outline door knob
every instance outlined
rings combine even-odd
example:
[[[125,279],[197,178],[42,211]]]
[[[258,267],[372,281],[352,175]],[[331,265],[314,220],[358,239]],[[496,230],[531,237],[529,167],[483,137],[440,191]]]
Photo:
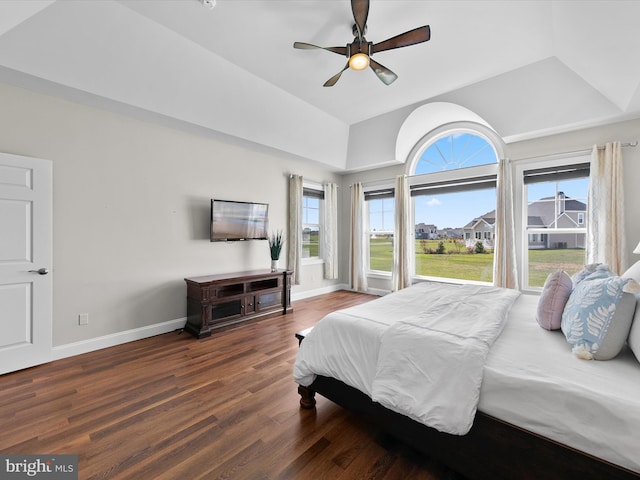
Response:
[[[28,272],[33,273],[37,273],[41,275],[45,275],[49,273],[48,269],[44,268],[41,268],[37,270],[31,270]]]

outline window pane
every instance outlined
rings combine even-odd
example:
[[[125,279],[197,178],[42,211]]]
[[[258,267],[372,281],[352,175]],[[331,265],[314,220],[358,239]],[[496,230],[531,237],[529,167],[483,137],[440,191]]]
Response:
[[[369,269],[379,271],[391,272],[393,261],[393,241],[395,202],[394,198],[377,199],[367,200],[369,227]]]
[[[320,224],[320,208],[322,199],[318,195],[310,196],[305,195],[303,197],[302,220],[303,225],[302,254],[302,258],[314,258],[320,256],[319,248]]]
[[[316,198],[307,197],[303,197],[303,224],[319,224],[319,219],[320,199]]]
[[[493,281],[493,251],[495,236],[495,189],[485,189],[431,196],[414,196],[415,226],[415,275],[487,282]]]
[[[433,143],[424,151],[416,165],[414,174],[416,175],[488,164],[497,162],[495,151],[489,143],[482,137],[469,133],[456,133],[445,136],[439,139]]]
[[[536,183],[525,186],[528,204],[527,208],[528,274],[528,287],[542,287],[548,275],[558,269],[564,270],[570,275],[580,270],[585,262],[586,231],[588,183],[588,178]]]
[[[369,253],[370,251],[369,266],[370,270],[382,271],[387,272],[391,272],[393,263],[393,236],[392,232],[387,234],[371,234],[369,238]]]
[[[394,198],[388,198],[384,199],[378,199],[366,201],[369,209],[369,231],[393,231],[394,227],[394,217],[395,209]]]
[[[302,257],[304,258],[319,257],[319,226],[306,226],[303,228],[302,243]]]
[[[529,286],[542,287],[548,275],[554,271],[561,269],[567,272],[570,276],[581,270],[585,262],[585,251],[584,244],[586,237],[586,233],[560,234],[552,234],[536,235],[536,243],[530,242],[528,253],[528,272],[529,278],[528,282]],[[572,245],[581,245],[579,248]]]

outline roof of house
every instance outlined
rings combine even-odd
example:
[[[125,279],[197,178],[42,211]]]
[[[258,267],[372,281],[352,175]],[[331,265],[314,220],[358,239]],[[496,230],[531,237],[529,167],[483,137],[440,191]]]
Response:
[[[529,217],[538,217],[542,222],[541,226],[549,226],[556,220],[556,203],[554,195],[553,196],[545,197],[529,204],[528,209]],[[559,218],[566,212],[586,212],[587,208],[586,204],[570,197],[564,196],[563,192],[559,192],[558,196],[563,199],[564,209],[557,213],[557,218]],[[539,225],[537,222],[535,225]]]
[[[527,225],[535,227],[545,227],[550,225],[554,222],[555,212],[555,196],[544,197],[528,205],[528,210]],[[586,212],[587,205],[580,201],[564,195],[562,191],[558,194],[564,197],[564,211],[559,214],[558,218],[566,214],[565,212]],[[469,229],[475,228],[479,221],[482,220],[492,226],[496,223],[496,210],[491,211],[473,219],[462,228]]]

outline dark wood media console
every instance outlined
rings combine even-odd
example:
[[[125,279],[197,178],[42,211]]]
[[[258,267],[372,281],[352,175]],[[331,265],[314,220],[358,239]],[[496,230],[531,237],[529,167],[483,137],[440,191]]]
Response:
[[[268,269],[235,273],[185,278],[187,286],[187,321],[185,329],[200,339],[212,334],[212,330],[279,311],[285,314],[292,311],[290,295],[292,271],[282,270],[273,272]]]

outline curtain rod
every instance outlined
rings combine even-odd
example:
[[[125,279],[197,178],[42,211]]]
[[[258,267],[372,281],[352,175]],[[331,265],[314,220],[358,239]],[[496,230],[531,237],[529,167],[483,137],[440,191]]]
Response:
[[[512,162],[517,162],[521,161],[537,159],[541,158],[558,157],[575,155],[582,154],[586,154],[591,153],[593,147],[580,150],[560,152],[553,153],[535,156],[512,159]],[[636,141],[621,143],[621,147],[625,148],[630,147],[638,147],[638,141]],[[605,150],[605,145],[597,145],[598,150]]]
[[[327,181],[323,181],[319,182],[314,180],[308,179],[303,178],[303,182],[305,182],[319,186],[323,186],[328,183],[334,183],[335,185],[335,182]],[[285,177],[289,178],[290,179],[297,174],[289,173],[285,173]],[[336,184],[336,187],[340,188],[340,186]],[[303,176],[299,175],[300,176],[302,177]]]

